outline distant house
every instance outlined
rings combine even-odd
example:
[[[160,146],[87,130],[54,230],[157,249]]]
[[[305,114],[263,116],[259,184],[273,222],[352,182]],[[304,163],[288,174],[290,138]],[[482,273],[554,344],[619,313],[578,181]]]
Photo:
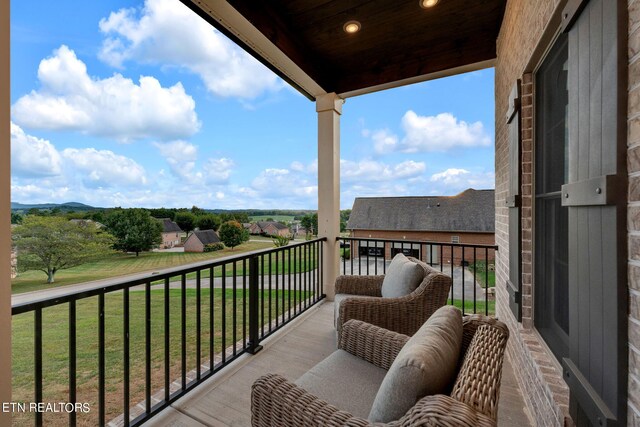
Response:
[[[270,236],[289,236],[290,232],[289,227],[279,222],[273,221],[259,221],[252,224],[249,230],[250,234],[258,235],[263,234]]]
[[[196,230],[188,237],[184,244],[184,252],[203,252],[206,245],[214,243],[219,243],[220,239],[214,230]]]
[[[494,190],[481,190],[469,189],[455,196],[399,197],[368,197],[355,199],[347,227],[352,237],[389,239],[398,241],[394,243],[374,242],[362,242],[351,250],[354,255],[383,256],[388,259],[400,252],[412,256],[437,262],[442,258],[443,262],[453,262],[458,265],[463,259],[462,249],[454,246],[452,259],[452,246],[443,246],[443,255],[439,254],[437,248],[417,243],[404,243],[404,241],[423,242],[438,242],[452,244],[486,244],[493,245],[495,241],[495,197]],[[464,258],[473,257],[472,251],[467,251]]]
[[[163,229],[161,235],[162,233],[162,242],[159,249],[166,249],[175,247],[181,243],[181,236],[183,231],[181,229],[175,222],[168,218],[163,218],[158,220],[161,221]]]
[[[300,236],[306,236],[309,232],[305,227],[298,225],[295,230],[293,234],[294,238]]]
[[[105,225],[99,222],[89,219],[72,219],[69,221],[80,226],[85,226],[89,224],[94,224],[98,228],[103,228],[106,226]]]

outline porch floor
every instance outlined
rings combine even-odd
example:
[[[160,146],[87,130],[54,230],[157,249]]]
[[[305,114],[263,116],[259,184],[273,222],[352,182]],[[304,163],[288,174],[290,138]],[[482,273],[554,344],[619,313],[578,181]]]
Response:
[[[265,348],[255,356],[244,355],[226,368],[219,374],[207,381],[149,421],[148,426],[249,426],[251,414],[250,409],[250,389],[253,382],[262,375],[268,373],[278,373],[291,380],[296,379],[335,350],[335,331],[333,327],[333,303],[325,302],[313,308],[296,320],[261,343]],[[510,361],[507,359],[504,365],[499,405],[498,426],[529,426],[533,425],[527,413],[521,391],[518,386]]]

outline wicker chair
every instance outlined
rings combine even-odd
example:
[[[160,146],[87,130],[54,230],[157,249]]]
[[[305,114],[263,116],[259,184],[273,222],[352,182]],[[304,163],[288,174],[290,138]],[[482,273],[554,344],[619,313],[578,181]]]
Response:
[[[422,398],[401,418],[392,422],[375,426],[496,426],[496,421],[503,360],[509,332],[505,324],[494,319],[480,315],[471,315],[463,319],[463,341],[457,377],[449,395],[432,395]],[[295,426],[374,426],[367,419],[356,417],[326,402],[276,374],[268,374],[255,381],[252,387],[252,427]],[[340,348],[387,371],[409,337],[352,319],[345,324],[339,344]]]
[[[436,310],[446,304],[447,299],[452,283],[452,278],[421,261],[412,257],[407,257],[424,269],[424,278],[417,288],[411,293],[399,298],[383,298],[381,292],[384,275],[367,276],[343,275],[338,277],[335,284],[336,300],[335,306],[336,314],[336,327],[339,339],[341,333],[342,325],[351,319],[357,319],[393,331],[410,336],[414,334]]]

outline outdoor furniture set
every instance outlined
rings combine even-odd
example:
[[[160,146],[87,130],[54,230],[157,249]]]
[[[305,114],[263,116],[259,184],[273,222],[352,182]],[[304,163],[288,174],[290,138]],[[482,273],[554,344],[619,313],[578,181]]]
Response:
[[[400,254],[393,259],[385,276],[340,276],[336,283],[335,318],[338,340],[336,350],[293,383],[277,374],[266,374],[252,385],[252,423],[254,427],[277,426],[495,426],[503,360],[509,332],[507,326],[494,318],[477,314],[466,316],[457,308],[445,305],[451,285],[451,278],[420,261]]]

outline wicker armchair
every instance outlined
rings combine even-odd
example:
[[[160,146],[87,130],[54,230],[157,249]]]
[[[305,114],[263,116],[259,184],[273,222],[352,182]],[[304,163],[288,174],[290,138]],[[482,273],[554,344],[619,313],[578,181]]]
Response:
[[[509,332],[505,324],[494,319],[480,315],[474,315],[463,318],[463,341],[457,378],[449,395],[432,395],[422,398],[401,418],[392,422],[375,426],[496,426],[497,412],[503,360]],[[252,427],[296,426],[373,426],[367,419],[356,417],[330,404],[288,381],[280,375],[268,374],[256,380],[252,387]],[[353,320],[345,323],[339,344],[340,348],[383,369],[388,369],[409,337],[358,321]]]
[[[384,275],[367,276],[345,275],[338,277],[335,284],[336,300],[335,310],[340,310],[336,314],[336,327],[339,339],[341,333],[342,325],[351,319],[357,319],[393,331],[410,336],[414,334],[437,309],[445,305],[452,285],[452,278],[417,259],[408,257],[412,261],[418,264],[424,271],[424,278],[417,288],[411,293],[399,298],[382,298],[381,291]]]

